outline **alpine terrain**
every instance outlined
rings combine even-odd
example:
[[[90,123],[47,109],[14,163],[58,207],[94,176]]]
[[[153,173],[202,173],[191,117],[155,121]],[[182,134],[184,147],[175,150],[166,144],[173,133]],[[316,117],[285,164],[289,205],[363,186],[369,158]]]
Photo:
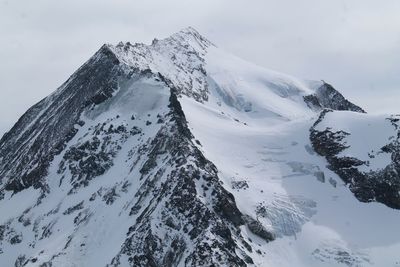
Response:
[[[192,28],[187,28],[163,40],[154,40],[151,45],[124,43],[113,45],[106,44],[53,93],[29,109],[0,140],[0,266],[109,266],[277,266],[281,267],[344,266],[400,266],[400,115],[369,115],[360,107],[350,102],[329,84],[322,81],[306,81],[256,66],[223,51]]]

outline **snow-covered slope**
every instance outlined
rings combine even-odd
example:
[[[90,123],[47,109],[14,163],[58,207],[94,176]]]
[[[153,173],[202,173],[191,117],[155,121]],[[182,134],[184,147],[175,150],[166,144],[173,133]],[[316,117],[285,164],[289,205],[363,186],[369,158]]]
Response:
[[[188,98],[183,100],[183,107],[187,112],[187,118],[194,134],[201,142],[204,155],[215,163],[226,186],[234,194],[239,210],[256,218],[278,238],[269,244],[254,236],[250,237],[261,252],[251,254],[257,266],[394,266],[398,259],[397,252],[400,248],[400,235],[397,229],[400,216],[399,211],[377,203],[361,203],[341,179],[313,149],[309,137],[309,130],[315,121],[311,117],[278,124],[267,117],[263,119],[263,124],[259,124],[259,119],[238,113],[225,106],[205,107]],[[370,128],[381,126],[385,121],[375,120],[372,116],[370,123],[377,123]],[[381,140],[385,140],[386,136],[383,132]],[[355,116],[369,116],[355,114]]]
[[[28,110],[0,142],[0,266],[334,266],[396,266],[399,262],[400,237],[397,230],[400,214],[397,208],[399,178],[397,174],[398,154],[397,117],[378,117],[365,114],[361,108],[348,101],[330,85],[319,81],[306,81],[255,66],[221,50],[192,28],[187,28],[163,40],[154,40],[151,45],[123,43],[116,45],[105,45],[52,94]],[[355,171],[360,179],[352,179]]]

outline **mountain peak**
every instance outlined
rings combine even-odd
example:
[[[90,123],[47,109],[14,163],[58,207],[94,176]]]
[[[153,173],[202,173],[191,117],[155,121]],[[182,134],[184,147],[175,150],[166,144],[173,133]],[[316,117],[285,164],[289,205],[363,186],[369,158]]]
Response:
[[[130,43],[106,44],[52,94],[29,109],[0,141],[0,262],[2,266],[235,266],[357,266],[389,266],[398,260],[400,214],[385,207],[357,202],[379,202],[400,210],[400,117],[371,116],[347,100],[330,85],[322,81],[305,81],[251,64],[216,47],[190,26],[164,39],[154,40],[152,44]],[[386,249],[384,244],[390,244],[390,248],[381,259],[375,255]]]
[[[206,54],[208,47],[216,46],[204,36],[200,34],[197,30],[192,27],[188,27],[179,31],[164,39],[160,40],[154,39],[150,46],[158,50],[162,49],[163,50],[168,49],[175,48],[176,52],[180,51],[184,52],[190,50],[197,53],[202,54]]]
[[[136,70],[145,71],[149,70],[154,74],[160,73],[170,86],[174,87],[178,92],[194,98],[199,101],[207,100],[207,85],[205,67],[204,68],[205,57],[210,47],[216,47],[212,43],[199,33],[193,27],[189,27],[181,30],[164,39],[154,39],[150,45],[139,43],[132,44],[129,42],[125,43],[121,42],[116,45],[105,44],[98,53],[107,55],[111,52],[125,70]]]
[[[199,35],[199,33],[196,29],[191,26],[187,26],[189,27],[183,28],[183,29],[178,32],[180,32],[184,33],[189,34]]]
[[[186,28],[184,28],[178,32],[172,35],[168,38],[166,39],[173,38],[177,38],[189,40],[191,39],[196,41],[204,45],[208,46],[213,45],[204,35],[200,34],[197,30],[190,26]]]

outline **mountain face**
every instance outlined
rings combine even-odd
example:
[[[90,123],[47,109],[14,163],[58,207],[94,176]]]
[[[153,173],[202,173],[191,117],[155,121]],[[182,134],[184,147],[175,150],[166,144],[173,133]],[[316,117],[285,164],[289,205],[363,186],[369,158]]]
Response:
[[[361,108],[350,102],[329,84],[317,81],[306,81],[256,66],[221,50],[191,27],[162,40],[154,40],[151,45],[123,43],[104,46],[53,93],[29,109],[0,141],[0,266],[330,266],[395,266],[399,264],[400,234],[397,228],[400,221],[399,132],[399,116],[370,116]]]

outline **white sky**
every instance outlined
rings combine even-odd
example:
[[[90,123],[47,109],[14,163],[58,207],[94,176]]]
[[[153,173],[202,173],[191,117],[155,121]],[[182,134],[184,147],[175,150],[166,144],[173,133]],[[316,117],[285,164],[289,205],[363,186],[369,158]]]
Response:
[[[63,82],[104,43],[116,43],[123,41],[150,43],[153,38],[164,38],[186,26],[192,26],[220,47],[257,64],[302,78],[324,80],[332,84],[348,98],[368,111],[376,113],[400,113],[400,106],[397,102],[400,96],[400,0],[394,0],[246,0],[170,0],[85,0],[29,0],[0,0],[0,135],[10,128],[28,108],[57,88]]]

